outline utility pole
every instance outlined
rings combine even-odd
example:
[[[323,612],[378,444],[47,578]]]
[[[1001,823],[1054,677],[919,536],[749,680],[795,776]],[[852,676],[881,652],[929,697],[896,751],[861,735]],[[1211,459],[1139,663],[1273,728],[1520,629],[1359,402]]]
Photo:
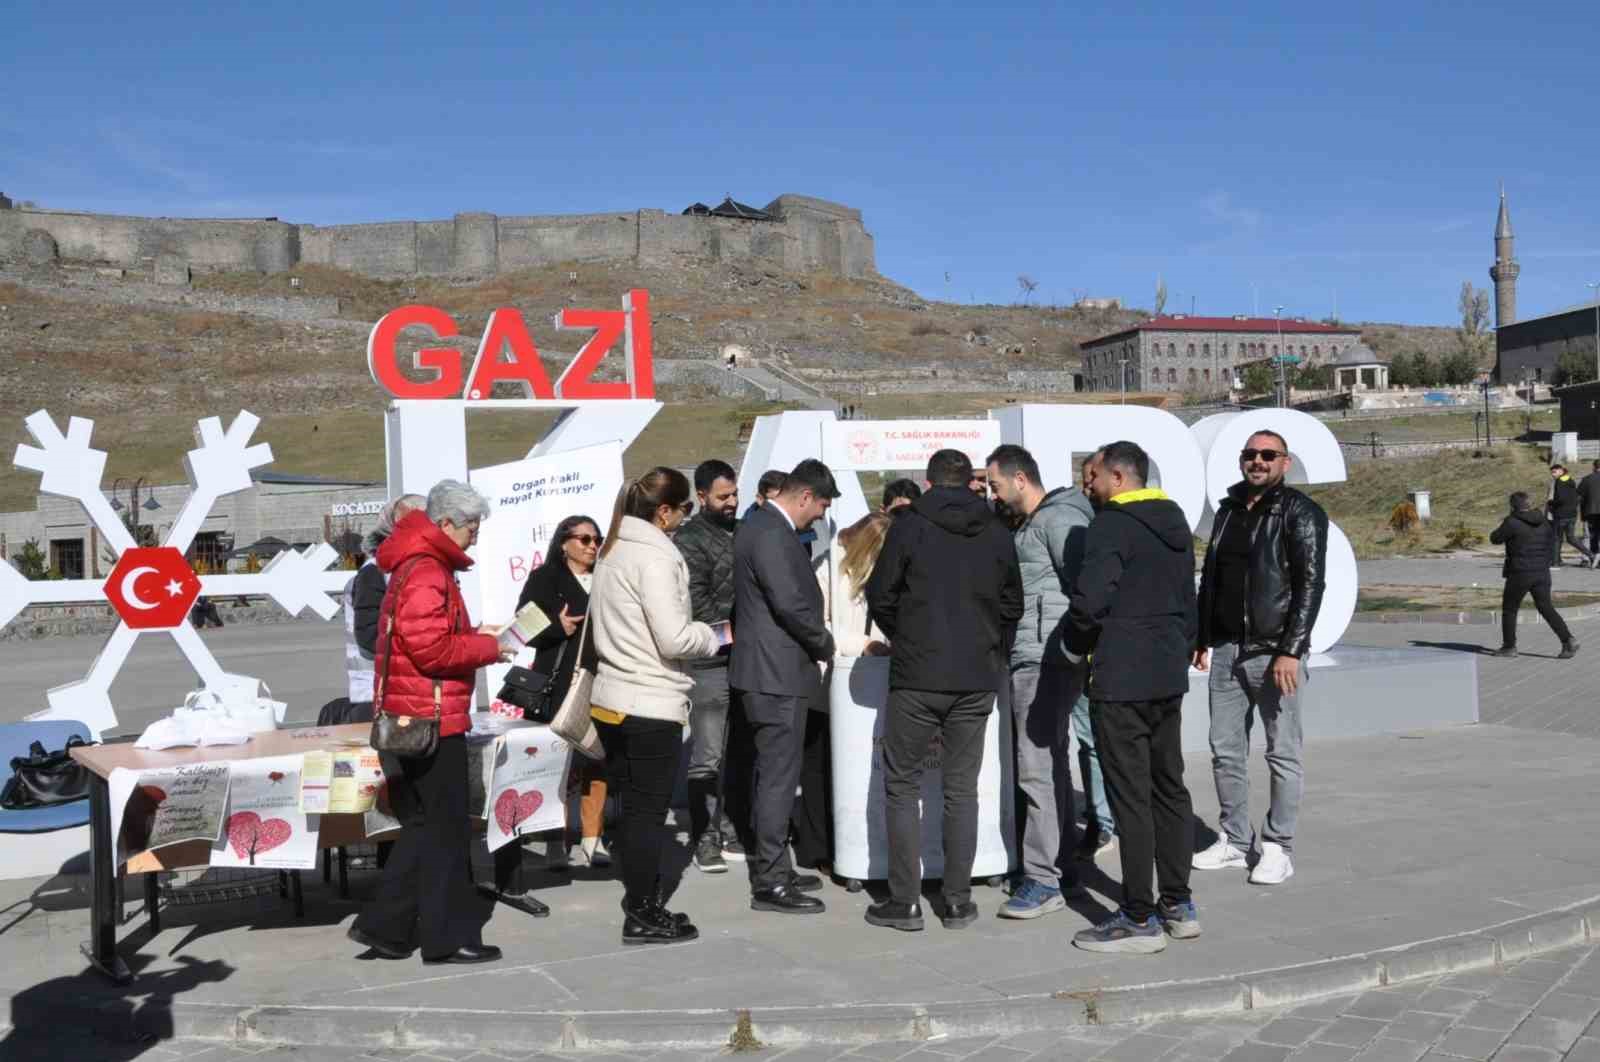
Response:
[[[1277,337],[1277,379],[1279,395],[1279,408],[1288,406],[1288,393],[1286,383],[1284,367],[1284,356],[1282,352],[1281,327],[1281,313],[1284,307],[1280,305],[1275,308],[1275,317]]]

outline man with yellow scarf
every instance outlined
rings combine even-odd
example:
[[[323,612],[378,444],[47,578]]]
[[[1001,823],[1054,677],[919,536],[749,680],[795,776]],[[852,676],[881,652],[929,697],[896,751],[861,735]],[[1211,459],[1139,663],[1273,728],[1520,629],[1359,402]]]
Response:
[[[1201,929],[1189,887],[1192,852],[1192,803],[1183,780],[1181,709],[1197,625],[1193,538],[1182,509],[1158,488],[1148,488],[1149,458],[1138,444],[1119,440],[1096,453],[1088,490],[1100,508],[1087,533],[1082,569],[1071,593],[1064,652],[1075,661],[1091,656],[1089,688],[1092,722],[1113,815],[1118,826],[1124,900],[1113,918],[1075,935],[1073,945],[1088,951],[1145,954],[1164,950],[1167,938],[1194,939]],[[1152,864],[1159,884],[1159,900],[1152,886]]]

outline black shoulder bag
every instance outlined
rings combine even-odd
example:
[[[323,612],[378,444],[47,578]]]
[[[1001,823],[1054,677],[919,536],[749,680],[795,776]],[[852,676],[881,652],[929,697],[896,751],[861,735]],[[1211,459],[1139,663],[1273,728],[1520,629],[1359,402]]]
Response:
[[[553,686],[572,640],[570,634],[562,645],[550,675],[529,668],[514,666],[505,674],[504,683],[497,696],[498,700],[522,709],[524,719],[539,724],[549,724],[553,719],[558,707],[553,698]]]
[[[47,751],[40,741],[32,741],[28,756],[11,758],[12,777],[7,780],[0,794],[0,806],[8,810],[22,810],[69,803],[88,797],[90,772],[70,758],[70,749],[88,744],[81,736],[73,735],[67,741],[64,749]]]
[[[442,682],[433,680],[434,713],[432,718],[389,713],[384,708],[384,693],[392,660],[393,637],[400,586],[420,559],[406,568],[390,589],[391,608],[389,624],[386,632],[383,673],[377,678],[375,693],[375,707],[369,743],[376,751],[402,758],[426,758],[433,755],[437,747],[442,706]]]

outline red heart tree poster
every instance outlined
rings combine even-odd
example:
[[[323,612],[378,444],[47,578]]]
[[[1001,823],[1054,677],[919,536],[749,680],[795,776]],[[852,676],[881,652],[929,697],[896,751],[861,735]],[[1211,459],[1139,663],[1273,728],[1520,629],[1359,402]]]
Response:
[[[491,852],[524,835],[563,828],[567,819],[564,801],[565,782],[570,753],[569,745],[544,726],[527,726],[513,729],[497,739],[493,756],[485,758],[492,766],[486,788],[486,841]]]
[[[319,816],[299,812],[302,761],[299,755],[233,761],[228,802],[220,834],[213,844],[210,862],[212,866],[284,869],[312,869],[316,866]]]

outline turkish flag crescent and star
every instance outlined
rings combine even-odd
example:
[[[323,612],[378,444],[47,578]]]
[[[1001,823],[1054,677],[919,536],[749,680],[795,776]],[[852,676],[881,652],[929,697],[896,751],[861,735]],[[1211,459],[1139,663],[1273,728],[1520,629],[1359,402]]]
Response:
[[[135,547],[124,551],[106,580],[105,593],[114,610],[130,628],[142,630],[170,629],[182,624],[200,593],[200,581],[178,550],[169,547]]]

